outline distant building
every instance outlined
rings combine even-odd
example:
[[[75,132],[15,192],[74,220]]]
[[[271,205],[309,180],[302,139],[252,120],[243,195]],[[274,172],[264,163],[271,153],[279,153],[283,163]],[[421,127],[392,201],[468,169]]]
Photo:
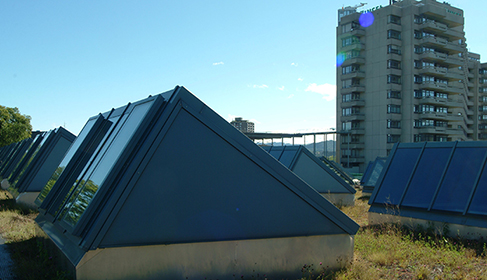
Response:
[[[244,133],[254,133],[254,123],[246,120],[244,120],[240,117],[238,117],[231,121],[231,124],[240,131]]]
[[[337,30],[337,129],[340,133],[337,142],[337,161],[347,168],[358,168],[360,172],[365,171],[366,163],[378,157],[387,157],[396,142],[468,141],[487,140],[487,63],[480,63],[480,55],[468,51],[466,43],[464,27],[465,18],[463,11],[442,1],[428,0],[416,1],[412,0],[392,1],[387,7],[377,6],[362,12],[355,11],[358,6],[338,9],[339,19]]]

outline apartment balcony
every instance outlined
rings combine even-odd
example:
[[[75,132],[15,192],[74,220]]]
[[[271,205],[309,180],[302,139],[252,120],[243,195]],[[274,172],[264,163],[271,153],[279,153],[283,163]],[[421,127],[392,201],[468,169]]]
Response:
[[[346,46],[343,47],[339,50],[345,52],[353,50],[361,50],[365,49],[365,44],[360,42],[359,42]]]
[[[342,102],[341,104],[341,108],[354,107],[361,107],[365,106],[365,100],[361,99],[357,100],[353,100],[346,102]]]
[[[423,37],[423,39],[421,39],[421,43],[424,44],[435,46],[443,48],[447,46],[448,42],[448,40],[441,38],[430,36],[426,36],[428,37]]]
[[[448,55],[444,53],[429,51],[425,52],[424,52],[418,56],[422,59],[433,60],[439,62],[443,62],[447,60],[448,59]]]
[[[440,67],[425,67],[421,69],[420,68],[419,73],[424,74],[429,74],[438,76],[439,75],[446,75],[448,72],[448,70],[444,68]]]
[[[357,85],[353,85],[353,86],[346,88],[342,88],[340,92],[342,93],[340,94],[345,94],[355,92],[365,92],[365,86]]]
[[[353,163],[364,163],[365,161],[365,157],[363,156],[352,156],[348,157],[347,155],[342,155],[341,158],[341,163],[344,164],[348,162]]]
[[[432,97],[423,97],[419,98],[419,104],[427,104],[439,106],[450,107],[463,107],[463,106],[462,102],[457,101],[456,99]]]
[[[363,128],[353,128],[350,130],[346,130],[339,132],[342,134],[361,135],[365,134],[365,129]]]
[[[365,72],[363,71],[355,71],[355,72],[344,74],[341,75],[341,80],[349,79],[354,78],[365,78]]]
[[[422,127],[416,127],[420,133],[427,134],[441,134],[443,135],[447,134],[447,127],[431,126],[424,126]]]
[[[448,86],[448,84],[437,82],[422,81],[420,88],[424,89],[428,89],[444,91],[447,90]]]
[[[449,37],[450,41],[457,40],[463,40],[465,37],[465,33],[463,32],[458,31],[448,28],[443,34]]]
[[[450,79],[459,80],[464,78],[464,73],[462,71],[455,68],[450,68],[445,75],[445,77]]]
[[[341,149],[363,149],[365,148],[365,144],[362,142],[353,142],[349,143],[345,141],[341,143]]]
[[[421,24],[421,28],[425,30],[430,30],[436,33],[437,32],[443,32],[441,33],[448,31],[449,29],[447,25],[436,21],[430,20],[426,21]]]
[[[354,58],[345,59],[347,60],[343,61],[342,66],[347,66],[352,64],[356,64],[363,65],[365,64],[365,58],[363,57],[352,57]]]
[[[348,34],[359,37],[364,36],[365,36],[365,29],[361,28],[356,28],[352,29],[349,33],[348,31]]]
[[[461,58],[457,56],[453,55],[450,55],[443,61],[453,66],[462,66],[464,64],[464,60]]]
[[[461,53],[465,51],[466,45],[465,44],[461,44],[454,42],[448,42],[446,46],[445,47],[450,53],[452,52]]]
[[[463,133],[465,132],[461,129],[458,129],[448,128],[446,131],[447,134],[450,135],[455,135],[457,136],[465,134]],[[467,133],[473,133],[473,131],[471,131],[467,130]]]
[[[446,92],[456,94],[463,94],[465,91],[464,87],[460,87],[448,85],[446,89],[445,90]]]
[[[462,121],[465,119],[461,116],[447,113],[436,112],[432,112],[428,111],[426,112],[419,112],[415,114],[418,114],[421,118],[426,119],[445,120],[452,121]]]
[[[350,115],[346,116],[342,116],[341,119],[343,121],[348,121],[361,120],[361,121],[365,120],[365,114],[361,113],[357,113]]]

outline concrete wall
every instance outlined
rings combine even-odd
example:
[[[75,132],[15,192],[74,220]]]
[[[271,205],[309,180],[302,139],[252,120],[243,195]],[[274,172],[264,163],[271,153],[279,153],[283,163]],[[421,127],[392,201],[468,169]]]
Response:
[[[149,246],[139,246],[99,249],[87,252],[76,268],[77,279],[212,279],[236,279],[258,277],[269,279],[297,279],[303,276],[301,270],[304,265],[313,265],[314,270],[319,272],[323,268],[335,268],[342,267],[353,259],[353,236],[346,234],[334,235],[247,240],[192,243]]]
[[[454,237],[459,237],[469,239],[487,239],[487,228],[483,228],[450,223],[446,223],[427,220],[400,216],[388,214],[384,214],[369,212],[368,215],[369,224],[372,225],[384,223],[398,223],[412,228],[413,229],[419,225],[425,229],[432,227],[435,231],[435,233],[442,235],[446,234],[447,236]],[[445,231],[446,227],[448,229],[446,233]]]

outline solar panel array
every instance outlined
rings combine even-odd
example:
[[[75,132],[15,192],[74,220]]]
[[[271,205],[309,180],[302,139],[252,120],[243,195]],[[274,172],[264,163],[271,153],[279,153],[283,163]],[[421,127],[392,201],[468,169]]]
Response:
[[[487,142],[483,141],[470,142],[400,143],[395,145],[382,172],[369,202],[371,205],[370,212],[381,213],[388,213],[388,209],[394,207],[398,209],[396,214],[408,217],[480,227],[487,227],[487,172],[485,167],[487,158]]]

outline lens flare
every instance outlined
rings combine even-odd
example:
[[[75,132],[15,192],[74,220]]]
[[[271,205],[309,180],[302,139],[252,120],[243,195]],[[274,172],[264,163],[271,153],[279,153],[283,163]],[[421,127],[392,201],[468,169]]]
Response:
[[[372,13],[370,12],[364,12],[366,13],[362,13],[359,18],[359,22],[362,27],[367,27],[373,24],[374,21],[374,17]]]
[[[341,66],[345,60],[346,58],[345,54],[342,52],[341,52],[337,54],[337,67]]]

